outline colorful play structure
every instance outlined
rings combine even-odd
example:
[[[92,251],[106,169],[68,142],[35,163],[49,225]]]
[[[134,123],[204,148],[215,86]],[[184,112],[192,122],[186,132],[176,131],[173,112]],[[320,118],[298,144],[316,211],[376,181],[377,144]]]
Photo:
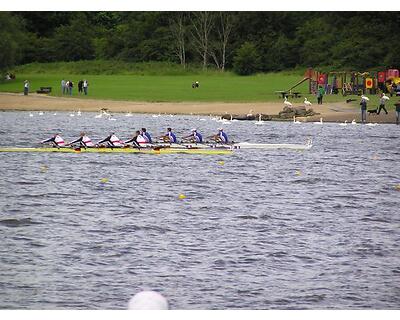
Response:
[[[300,97],[302,92],[294,91],[298,86],[307,81],[308,81],[308,94],[316,94],[319,87],[324,88],[325,94],[341,94],[344,96],[351,95],[374,94],[382,92],[392,95],[400,95],[400,77],[399,70],[397,69],[378,70],[361,72],[353,71],[335,71],[323,73],[309,68],[305,73],[303,79],[286,90],[275,92],[284,97]]]

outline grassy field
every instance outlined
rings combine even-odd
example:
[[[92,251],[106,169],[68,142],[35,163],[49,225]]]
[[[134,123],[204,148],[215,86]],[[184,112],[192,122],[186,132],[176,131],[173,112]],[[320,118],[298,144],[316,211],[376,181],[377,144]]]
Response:
[[[124,65],[109,65],[109,74],[103,69],[99,69],[98,62],[88,63],[85,69],[83,62],[73,63],[34,64],[22,66],[16,69],[17,80],[0,83],[0,92],[23,92],[23,82],[26,78],[30,83],[30,90],[34,92],[42,86],[49,86],[53,87],[52,96],[61,96],[61,79],[71,80],[74,82],[73,97],[100,99],[123,100],[157,102],[198,102],[278,102],[283,100],[275,91],[288,89],[302,79],[302,72],[298,71],[277,73],[261,74],[250,76],[239,76],[229,72],[223,73],[213,70],[203,72],[197,69],[182,70],[175,67],[154,64]],[[289,100],[296,102],[303,101],[305,95],[311,102],[316,102],[316,98],[308,93],[308,83],[304,81],[295,91],[303,92],[303,97]],[[87,79],[89,83],[89,96],[78,96],[77,82],[81,79]],[[349,98],[360,99],[356,97],[344,97],[340,94],[324,96],[324,102],[342,102]],[[192,89],[191,85],[195,81],[199,81],[200,85],[199,89]],[[377,104],[377,98],[371,96],[370,106]],[[158,67],[160,75],[155,75]],[[97,74],[88,74],[92,72]]]

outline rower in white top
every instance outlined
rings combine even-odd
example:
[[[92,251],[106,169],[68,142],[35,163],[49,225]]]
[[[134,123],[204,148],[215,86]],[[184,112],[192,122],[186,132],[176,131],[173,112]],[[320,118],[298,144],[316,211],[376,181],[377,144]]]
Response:
[[[99,145],[106,142],[108,147],[123,147],[124,145],[123,141],[120,140],[115,134],[116,133],[111,133],[109,136],[102,140],[97,143],[97,145]]]
[[[72,141],[66,145],[68,146],[73,145],[79,143],[79,146],[82,147],[86,148],[89,147],[95,147],[95,145],[92,141],[86,134],[85,132],[81,132],[80,135],[80,137],[73,141]]]
[[[58,134],[60,133],[56,133],[54,136],[48,139],[41,141],[42,144],[51,142],[52,143],[54,147],[63,147],[65,146],[65,142],[63,138]]]

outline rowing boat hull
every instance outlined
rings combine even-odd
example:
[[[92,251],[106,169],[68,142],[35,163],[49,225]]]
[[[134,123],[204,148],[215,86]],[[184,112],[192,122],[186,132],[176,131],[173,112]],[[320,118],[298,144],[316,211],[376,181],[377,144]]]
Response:
[[[172,148],[150,149],[117,148],[90,148],[77,150],[70,148],[31,148],[5,147],[1,147],[0,152],[15,152],[38,153],[124,153],[147,154],[191,154],[214,155],[227,155],[232,153],[232,150],[220,149],[196,149]]]

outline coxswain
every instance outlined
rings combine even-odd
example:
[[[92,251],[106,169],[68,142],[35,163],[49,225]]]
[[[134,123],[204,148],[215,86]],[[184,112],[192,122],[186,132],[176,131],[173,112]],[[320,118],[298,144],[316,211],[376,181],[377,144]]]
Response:
[[[142,128],[141,135],[146,139],[146,143],[152,143],[152,139],[150,135],[146,130],[146,128]]]
[[[214,141],[218,143],[222,143],[224,144],[228,143],[228,138],[227,134],[223,131],[223,128],[219,128],[217,134],[210,137],[211,139],[216,140]]]
[[[79,138],[67,144],[68,145],[72,145],[78,143],[79,143],[79,146],[82,147],[86,148],[89,147],[95,147],[95,145],[92,141],[86,134],[85,132],[81,132]]]
[[[124,144],[127,144],[132,142],[132,146],[138,148],[140,148],[140,143],[147,143],[144,141],[146,141],[141,134],[141,133],[139,130],[135,132],[134,136],[130,139],[124,142]]]
[[[162,138],[164,142],[173,143],[177,143],[177,138],[175,134],[173,133],[171,128],[169,128],[171,127],[167,128],[167,133],[165,135],[161,136],[161,140]]]
[[[192,129],[190,135],[183,137],[183,139],[188,139],[192,142],[198,143],[202,143],[202,136],[198,131],[197,133],[197,129]]]
[[[41,141],[42,144],[50,142],[54,144],[52,145],[55,147],[61,148],[59,147],[65,147],[65,142],[63,138],[57,133],[54,136],[48,139]]]
[[[109,136],[102,140],[98,142],[97,141],[97,145],[99,145],[102,143],[107,142],[108,146],[111,147],[123,147],[124,145],[123,141],[120,140],[115,134],[116,133],[113,133],[109,135]]]

